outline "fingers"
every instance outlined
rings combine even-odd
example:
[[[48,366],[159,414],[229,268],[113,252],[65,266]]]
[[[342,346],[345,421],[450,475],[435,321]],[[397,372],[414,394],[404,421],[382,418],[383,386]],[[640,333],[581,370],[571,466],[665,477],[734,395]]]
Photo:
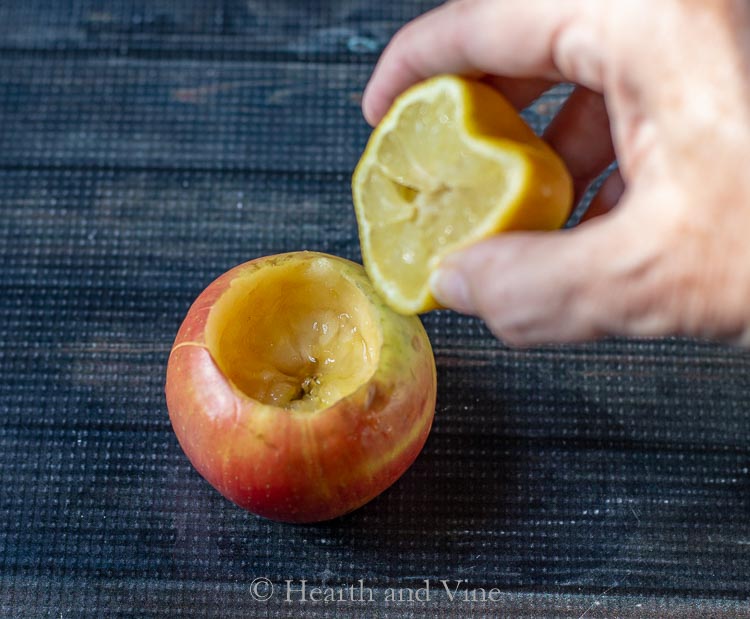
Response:
[[[564,161],[573,178],[574,184],[574,202],[578,202],[588,187],[616,158],[610,130],[609,119],[603,95],[579,86],[572,93],[544,133],[544,139],[554,148]]]
[[[610,216],[598,219],[573,229],[554,232],[502,234],[446,257],[431,282],[433,293],[439,302],[458,311],[482,317],[496,336],[507,343],[516,345],[589,340],[608,334],[628,333],[636,335],[670,330],[669,325],[661,322],[662,316],[649,314],[654,290],[648,287],[648,278],[643,278],[658,253],[658,242],[650,242],[637,227],[623,224],[623,218]]]
[[[619,169],[615,169],[607,178],[603,183],[593,198],[580,223],[582,223],[608,213],[618,204],[625,190],[625,185]]]
[[[573,307],[580,304],[580,287],[585,284],[586,268],[580,251],[574,251],[573,230],[554,233],[524,233],[500,235],[445,258],[431,283],[434,296],[442,304],[462,313],[476,315],[483,319],[496,337],[510,345],[529,345],[537,343],[572,341],[593,339],[601,335],[596,323],[588,318],[584,307]],[[585,252],[587,244],[576,243]]]
[[[683,206],[691,201],[694,191],[686,191],[682,184],[667,182],[645,190],[630,187],[616,210],[565,231],[502,234],[445,257],[430,284],[436,299],[447,307],[482,317],[496,336],[508,344],[521,345],[589,340],[605,335],[648,337],[674,335],[730,340],[745,343],[750,342],[747,302],[750,297],[750,252],[741,231],[746,230],[744,214],[723,228],[709,229]]]
[[[480,75],[501,75],[513,78],[540,78],[553,81],[575,81],[596,89],[601,86],[600,38],[594,12],[598,3],[570,0],[564,3],[557,0],[503,0],[458,0],[446,4],[414,20],[399,31],[382,54],[363,96],[363,113],[370,124],[377,124],[398,94],[413,84],[433,75],[448,73]]]
[[[488,75],[483,77],[481,81],[485,82],[503,94],[518,111],[522,110],[528,106],[545,92],[554,86],[556,82],[550,80],[540,79],[528,79],[510,78],[499,76],[492,76]]]

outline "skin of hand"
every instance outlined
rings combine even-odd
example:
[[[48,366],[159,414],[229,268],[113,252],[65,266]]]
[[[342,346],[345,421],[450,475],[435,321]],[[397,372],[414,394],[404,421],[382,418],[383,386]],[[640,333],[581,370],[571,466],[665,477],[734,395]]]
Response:
[[[378,123],[396,96],[410,85],[436,74],[458,72],[491,82],[521,110],[556,82],[571,82],[577,85],[543,136],[564,159],[574,179],[577,198],[616,157],[619,170],[611,175],[594,198],[581,225],[556,232],[507,232],[445,257],[431,283],[436,298],[447,307],[482,317],[496,336],[512,346],[578,341],[610,335],[649,337],[679,335],[750,344],[750,3],[742,0],[506,0],[454,0],[410,22],[397,33],[382,54],[363,96],[363,112],[370,125]]]

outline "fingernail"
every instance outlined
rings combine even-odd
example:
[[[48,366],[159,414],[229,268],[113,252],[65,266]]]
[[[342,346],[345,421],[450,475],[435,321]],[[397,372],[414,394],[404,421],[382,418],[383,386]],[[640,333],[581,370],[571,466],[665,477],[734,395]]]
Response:
[[[430,282],[430,287],[434,297],[440,304],[463,313],[472,313],[473,307],[467,283],[461,272],[454,268],[448,266],[444,266],[439,268],[431,275]]]

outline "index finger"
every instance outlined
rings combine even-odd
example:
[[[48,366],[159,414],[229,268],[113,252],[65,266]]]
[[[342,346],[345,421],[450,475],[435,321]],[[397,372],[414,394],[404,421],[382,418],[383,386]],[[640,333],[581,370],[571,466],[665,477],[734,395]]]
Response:
[[[580,0],[455,0],[435,9],[410,22],[397,33],[383,52],[365,90],[362,106],[365,117],[371,125],[377,124],[398,94],[410,86],[431,76],[446,73],[470,75],[500,75],[513,78],[534,78],[553,81],[565,80],[578,82],[594,90],[601,90],[598,56],[598,42],[592,25],[591,8],[597,4]]]

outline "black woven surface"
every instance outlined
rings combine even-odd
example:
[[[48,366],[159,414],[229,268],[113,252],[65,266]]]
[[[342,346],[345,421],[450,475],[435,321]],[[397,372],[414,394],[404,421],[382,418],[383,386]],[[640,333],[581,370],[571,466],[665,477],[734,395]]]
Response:
[[[379,499],[343,519],[316,526],[287,526],[252,517],[223,499],[191,468],[171,431],[163,397],[164,368],[172,339],[191,301],[218,273],[258,255],[307,248],[359,259],[359,249],[347,182],[368,134],[357,100],[382,44],[401,22],[429,7],[429,2],[302,2],[122,0],[0,2],[0,499],[0,617],[363,616],[750,617],[750,353],[688,341],[620,341],[523,351],[506,350],[475,320],[444,312],[424,318],[438,359],[439,387],[435,425],[423,453],[407,474]],[[285,602],[286,579],[297,589],[304,578],[308,587],[341,587],[363,580],[375,602]],[[498,589],[491,601],[450,600],[439,581],[465,589]],[[431,586],[428,602],[385,602],[389,588],[415,589]],[[539,130],[559,101],[559,91],[536,105],[526,116]],[[255,578],[270,578],[275,593],[267,603],[253,600]]]

